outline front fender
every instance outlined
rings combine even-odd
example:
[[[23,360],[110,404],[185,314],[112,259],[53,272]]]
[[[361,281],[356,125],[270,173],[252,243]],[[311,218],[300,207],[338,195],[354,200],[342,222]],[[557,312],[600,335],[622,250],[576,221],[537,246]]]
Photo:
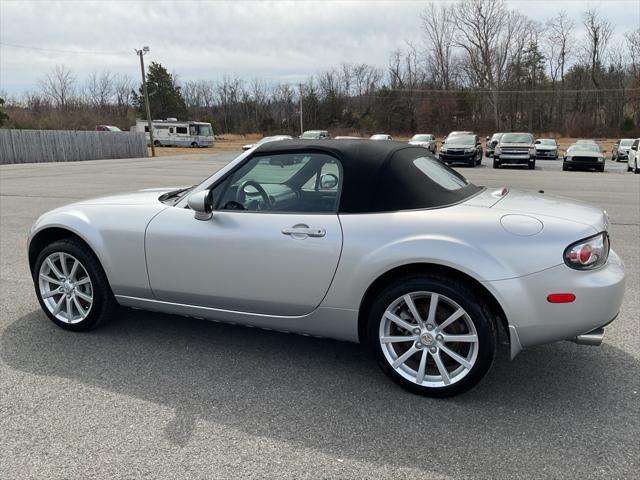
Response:
[[[82,239],[93,251],[98,258],[104,270],[114,294],[136,296],[146,298],[150,296],[150,290],[145,258],[144,237],[146,227],[151,219],[167,206],[160,205],[70,205],[49,212],[40,217],[31,228],[28,244],[29,248],[35,238],[46,234],[47,230],[55,228],[67,230]]]

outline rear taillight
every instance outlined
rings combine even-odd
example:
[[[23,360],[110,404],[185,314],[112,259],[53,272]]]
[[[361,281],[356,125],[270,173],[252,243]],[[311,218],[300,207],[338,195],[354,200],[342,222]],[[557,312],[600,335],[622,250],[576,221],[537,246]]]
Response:
[[[609,238],[607,232],[603,232],[596,235],[579,241],[567,247],[564,253],[564,261],[569,267],[580,270],[589,270],[597,268],[606,263],[608,257],[610,245],[609,244]]]

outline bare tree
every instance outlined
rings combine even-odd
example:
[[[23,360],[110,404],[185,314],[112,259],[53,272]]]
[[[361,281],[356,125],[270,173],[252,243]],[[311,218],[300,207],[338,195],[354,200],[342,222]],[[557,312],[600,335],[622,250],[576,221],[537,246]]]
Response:
[[[116,105],[121,108],[126,108],[131,105],[132,95],[135,85],[134,81],[127,75],[116,75],[114,78],[114,93]]]
[[[636,76],[640,75],[640,28],[627,33],[625,36],[628,53],[630,61],[630,66],[632,74]]]
[[[515,32],[520,30],[524,17],[508,10],[503,0],[460,0],[453,10],[454,18],[458,27],[456,45],[466,53],[466,63],[465,68],[468,78],[472,80],[476,87],[490,90],[489,101],[493,111],[494,121],[496,128],[500,128],[499,96],[497,91],[502,85],[506,76],[506,69],[511,51],[511,42]]]
[[[427,51],[427,60],[430,65],[430,69],[433,73],[435,83],[441,88],[448,91],[452,86],[455,67],[455,59],[453,54],[455,42],[455,29],[452,21],[453,17],[453,7],[449,7],[446,3],[438,6],[432,1],[427,8],[421,13],[423,35],[426,41]]]
[[[97,107],[104,109],[111,102],[115,92],[115,87],[114,83],[115,77],[111,72],[104,71],[100,74],[94,72],[90,74],[85,88],[91,103]]]
[[[574,22],[568,18],[566,11],[562,10],[548,23],[545,52],[549,63],[549,71],[553,84],[559,80],[564,86],[564,78],[567,65],[573,53],[573,38]]]
[[[613,32],[612,24],[601,16],[596,10],[591,9],[584,13],[583,21],[586,31],[586,40],[583,49],[590,66],[592,82],[596,88],[600,88],[600,84],[597,73],[603,63],[607,48]]]
[[[73,73],[63,65],[56,65],[52,71],[43,78],[39,80],[39,87],[43,94],[53,101],[60,109],[65,109],[68,103],[74,94],[76,87],[76,79]]]

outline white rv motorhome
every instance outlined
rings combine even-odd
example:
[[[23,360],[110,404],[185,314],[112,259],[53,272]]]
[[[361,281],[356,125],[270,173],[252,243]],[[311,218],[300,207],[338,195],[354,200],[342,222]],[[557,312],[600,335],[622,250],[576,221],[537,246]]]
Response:
[[[179,121],[174,118],[169,118],[165,120],[152,120],[154,142],[155,146],[159,146],[208,147],[214,145],[214,134],[210,123],[191,121]],[[137,120],[136,125],[131,127],[132,131],[146,132],[147,142],[150,145],[150,139],[148,127],[148,122],[145,120]]]

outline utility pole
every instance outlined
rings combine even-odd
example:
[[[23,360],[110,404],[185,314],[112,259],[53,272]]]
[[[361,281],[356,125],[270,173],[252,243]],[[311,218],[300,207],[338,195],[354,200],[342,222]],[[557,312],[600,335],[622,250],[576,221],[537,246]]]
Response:
[[[140,58],[141,74],[142,76],[143,90],[145,101],[146,114],[148,122],[148,126],[151,149],[152,153],[152,157],[156,157],[154,141],[152,121],[150,108],[148,91],[147,86],[144,66],[143,55],[149,52],[150,50],[148,46],[144,46],[141,50],[135,50]]]
[[[300,98],[299,112],[300,120],[300,135],[301,137],[304,131],[303,128],[303,84],[301,83],[299,84]]]

